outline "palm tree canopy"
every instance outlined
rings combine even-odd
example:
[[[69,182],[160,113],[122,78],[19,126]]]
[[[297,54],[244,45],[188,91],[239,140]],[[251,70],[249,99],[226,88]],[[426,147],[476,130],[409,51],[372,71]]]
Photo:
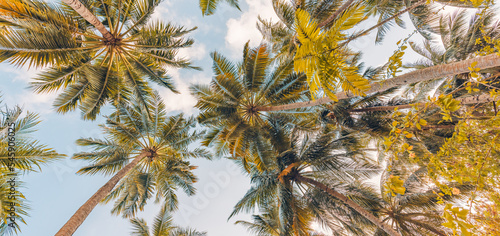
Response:
[[[235,64],[216,52],[212,53],[214,76],[210,85],[194,85],[190,88],[192,93],[198,100],[196,107],[200,109],[198,121],[209,128],[203,144],[209,146],[214,146],[219,155],[229,154],[242,156],[248,150],[258,148],[257,140],[259,136],[266,127],[270,113],[256,111],[257,107],[291,103],[307,99],[308,94],[305,88],[305,75],[293,73],[293,65],[290,61],[279,65],[273,65],[269,50],[264,44],[252,49],[248,48],[248,42],[244,49],[242,62]],[[292,111],[280,113],[281,117],[299,125],[306,125],[312,122],[311,119],[304,119],[299,122],[299,118],[306,118],[312,114],[315,108],[310,109],[299,109]]]
[[[201,137],[205,133],[191,130],[195,127],[195,118],[185,118],[183,114],[167,117],[164,104],[156,93],[152,98],[148,100],[149,114],[139,101],[135,100],[131,103],[122,103],[116,111],[108,119],[106,125],[101,126],[105,135],[104,139],[88,138],[78,139],[76,144],[93,148],[92,152],[83,152],[75,154],[72,158],[90,161],[92,164],[79,170],[79,174],[91,174],[102,173],[108,175],[117,172],[136,156],[144,152],[149,152],[148,156],[140,161],[117,185],[111,193],[105,198],[104,202],[116,200],[112,212],[126,216],[134,216],[137,210],[142,210],[148,200],[156,193],[156,201],[166,201],[169,210],[177,209],[177,199],[175,189],[182,189],[186,194],[191,195],[195,193],[195,188],[191,185],[198,180],[191,171],[197,167],[191,165],[187,159],[201,157],[210,159],[210,155],[206,150],[199,148],[189,149],[189,145]]]
[[[63,113],[80,108],[84,119],[95,119],[101,108],[106,102],[111,101],[116,105],[121,100],[128,100],[133,95],[141,97],[145,107],[145,96],[151,93],[150,82],[169,88],[172,92],[177,92],[167,73],[167,67],[193,68],[188,60],[176,57],[178,50],[192,45],[194,40],[183,37],[193,30],[156,20],[150,21],[151,16],[161,0],[122,0],[114,1],[90,0],[82,1],[83,5],[100,20],[112,36],[110,40],[99,34],[95,27],[66,5],[55,5],[35,0],[17,0],[0,2],[0,24],[8,33],[0,34],[0,62],[7,61],[17,66],[27,65],[46,69],[36,77],[31,86],[37,94],[63,90],[53,103],[57,110]]]

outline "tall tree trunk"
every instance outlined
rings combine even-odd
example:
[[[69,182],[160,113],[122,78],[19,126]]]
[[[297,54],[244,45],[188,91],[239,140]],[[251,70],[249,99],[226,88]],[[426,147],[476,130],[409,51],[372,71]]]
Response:
[[[495,102],[496,100],[500,100],[500,97],[495,97],[497,98],[492,97],[488,94],[483,94],[481,95],[470,96],[463,98],[457,98],[456,100],[460,102],[461,105],[478,104],[482,103]],[[389,106],[369,107],[349,110],[349,112],[362,112],[383,111],[393,110],[396,108],[400,109],[404,109],[411,108],[416,105],[419,107],[423,107],[426,105],[424,104],[406,104],[402,105]]]
[[[392,236],[401,236],[401,234],[396,231],[391,227],[389,225],[385,224],[379,219],[370,212],[365,209],[358,204],[348,198],[344,195],[330,188],[322,183],[312,179],[304,177],[300,174],[294,177],[296,180],[303,183],[308,183],[322,190],[332,196],[340,200],[347,205],[362,215],[376,225],[381,229],[388,234]]]
[[[96,28],[102,35],[106,40],[106,41],[110,41],[114,40],[112,35],[99,20],[96,16],[89,11],[79,0],[62,0],[63,2],[67,4],[86,20],[94,26],[96,27]]]
[[[370,89],[364,92],[368,94],[384,91],[391,88],[438,78],[470,72],[468,68],[473,62],[477,62],[476,68],[486,69],[500,66],[500,57],[494,53],[489,55],[483,56],[452,63],[443,65],[438,65],[410,72],[396,77],[372,84]],[[264,107],[256,107],[256,111],[277,111],[301,108],[324,104],[334,102],[328,96],[311,101],[294,103],[290,104]],[[355,96],[353,93],[341,92],[336,94],[337,99],[346,99]],[[465,101],[479,99],[477,98],[467,98]]]
[[[145,157],[150,153],[144,152],[139,155],[131,162],[124,167],[105,184],[92,196],[80,207],[66,223],[54,236],[71,236],[84,221],[91,211],[95,208],[97,204],[109,194],[120,180]]]
[[[344,4],[331,15],[325,20],[319,24],[318,23],[318,28],[321,28],[326,25],[333,21],[336,17],[351,5],[355,0],[347,0]]]

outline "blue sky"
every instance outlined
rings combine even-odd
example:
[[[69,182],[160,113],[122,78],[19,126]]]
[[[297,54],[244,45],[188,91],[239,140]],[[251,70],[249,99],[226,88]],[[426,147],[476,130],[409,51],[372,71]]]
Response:
[[[35,236],[53,235],[88,198],[110,178],[110,176],[98,176],[76,175],[75,172],[87,163],[68,159],[72,154],[83,150],[75,145],[75,140],[81,137],[100,137],[99,125],[105,120],[101,117],[94,122],[81,120],[79,112],[73,112],[62,115],[55,112],[51,106],[56,94],[37,95],[27,88],[29,80],[36,75],[37,71],[24,68],[15,68],[5,63],[0,64],[1,91],[5,103],[11,106],[17,104],[21,105],[27,110],[40,113],[42,121],[34,135],[37,139],[64,154],[68,155],[67,159],[58,161],[43,167],[41,173],[33,173],[23,176],[26,186],[23,190],[31,205],[30,216],[20,235]],[[216,50],[236,61],[239,60],[244,43],[250,40],[252,47],[260,44],[261,36],[255,27],[257,16],[276,19],[269,0],[246,0],[241,2],[242,13],[222,3],[214,16],[202,17],[196,0],[178,1],[166,0],[159,6],[154,15],[154,19],[159,19],[190,27],[199,27],[190,36],[196,40],[194,46],[184,51],[180,55],[191,58],[195,65],[202,67],[204,71],[184,70],[170,70],[172,75],[181,94],[175,95],[165,89],[158,89],[172,115],[181,112],[195,115],[197,111],[193,107],[196,101],[188,92],[189,83],[208,83],[212,74],[209,53]],[[188,197],[179,192],[180,208],[175,214],[175,223],[181,226],[189,226],[202,231],[207,231],[210,236],[250,235],[244,227],[232,224],[237,220],[249,220],[250,216],[242,214],[226,221],[233,207],[249,188],[249,178],[228,160],[194,160],[191,162],[200,167],[195,172],[199,179],[196,185],[198,192],[195,197]],[[111,236],[130,235],[131,226],[128,220],[110,214],[111,205],[98,205],[74,235],[79,236],[107,235]],[[396,41],[407,36],[413,30],[410,26],[408,30],[394,27],[382,46],[375,47],[373,34],[351,44],[354,49],[365,51],[364,59],[369,66],[383,64],[396,48]],[[150,223],[161,207],[151,201],[144,211],[138,214]],[[362,27],[366,28],[374,22],[369,21]],[[101,112],[106,115],[109,110],[105,109]]]

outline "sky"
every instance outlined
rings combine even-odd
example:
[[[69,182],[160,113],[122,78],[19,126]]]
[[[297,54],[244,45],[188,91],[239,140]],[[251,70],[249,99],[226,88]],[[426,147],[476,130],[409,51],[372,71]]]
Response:
[[[31,207],[26,222],[21,228],[23,236],[37,236],[54,235],[59,229],[84,202],[112,176],[99,175],[91,176],[74,174],[87,163],[69,159],[72,154],[83,150],[74,143],[80,137],[102,137],[98,125],[105,122],[101,115],[96,121],[83,121],[78,111],[65,114],[57,114],[51,106],[57,94],[35,94],[27,87],[30,80],[38,71],[26,68],[16,68],[4,63],[0,63],[0,89],[4,103],[10,106],[21,105],[26,110],[39,113],[42,121],[33,135],[36,139],[68,157],[45,166],[37,173],[32,173],[22,176],[25,186],[22,190],[28,200]],[[197,101],[189,93],[188,88],[191,83],[208,83],[212,75],[209,53],[216,50],[234,61],[240,61],[243,45],[250,39],[250,46],[258,46],[262,38],[255,26],[258,14],[265,19],[277,19],[271,5],[271,0],[241,0],[241,12],[222,3],[214,15],[203,18],[197,0],[164,0],[155,11],[153,18],[190,27],[199,27],[189,36],[195,39],[195,45],[179,53],[185,57],[190,58],[195,66],[202,67],[202,71],[179,69],[169,70],[181,94],[174,94],[165,89],[158,89],[171,115],[183,112],[189,115],[194,115],[198,112],[193,107]],[[240,214],[229,220],[227,219],[233,207],[250,187],[249,178],[237,167],[229,161],[221,160],[192,160],[193,164],[199,166],[194,172],[200,180],[195,184],[197,195],[189,197],[179,192],[179,210],[174,213],[175,224],[194,228],[200,231],[205,231],[211,236],[250,235],[243,226],[233,224],[237,220],[250,220],[250,215]],[[89,236],[100,235],[115,236],[130,235],[131,227],[129,220],[110,214],[111,204],[97,206],[76,232],[74,236]],[[375,66],[385,63],[397,46],[395,42],[412,32],[412,25],[408,24],[408,30],[394,27],[382,45],[374,45],[375,36],[372,34],[352,43],[351,48],[364,51],[363,60],[369,65]],[[139,212],[138,217],[144,218],[151,225],[153,219],[160,210],[160,205],[150,201],[144,212]],[[361,27],[368,28],[374,21],[366,21]],[[409,52],[405,59],[416,57]],[[109,114],[109,109],[103,109],[102,114]],[[415,36],[417,42],[421,41]]]

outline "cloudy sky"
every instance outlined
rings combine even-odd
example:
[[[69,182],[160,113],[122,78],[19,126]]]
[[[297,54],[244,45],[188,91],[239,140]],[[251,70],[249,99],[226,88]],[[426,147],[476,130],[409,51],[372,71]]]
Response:
[[[192,115],[198,113],[193,107],[196,102],[187,89],[191,83],[208,83],[212,75],[209,53],[216,50],[235,61],[239,60],[244,43],[249,40],[252,47],[261,43],[261,36],[255,26],[258,14],[264,19],[276,18],[269,0],[247,0],[241,2],[241,12],[222,4],[214,16],[202,17],[198,5],[198,0],[165,0],[156,10],[154,18],[190,27],[199,27],[190,36],[196,40],[194,46],[181,52],[183,56],[190,58],[196,66],[202,67],[203,71],[183,70],[170,70],[180,94],[173,94],[165,89],[158,89],[172,115],[182,112]],[[27,225],[22,225],[22,236],[36,236],[53,235],[88,198],[110,178],[110,176],[98,176],[76,175],[75,172],[87,163],[67,158],[43,167],[41,172],[22,176],[27,186],[22,190],[31,204],[30,216],[27,220]],[[251,218],[247,215],[239,215],[228,221],[227,218],[236,202],[241,198],[249,187],[249,178],[227,160],[192,160],[194,164],[200,167],[194,172],[200,180],[195,186],[198,190],[195,197],[188,197],[180,192],[180,209],[175,214],[175,223],[181,226],[188,226],[207,232],[211,236],[251,235],[241,226],[233,224],[237,220],[247,220]],[[74,112],[63,115],[57,113],[51,108],[56,94],[37,95],[27,88],[28,82],[36,75],[37,71],[24,68],[15,68],[5,63],[0,64],[1,91],[4,103],[10,106],[17,104],[23,106],[25,110],[39,113],[42,120],[34,136],[43,143],[69,156],[82,150],[73,142],[80,137],[101,137],[99,126],[104,120],[100,118],[93,122],[81,120],[79,112]],[[110,214],[111,205],[98,205],[74,235],[79,236],[107,235],[112,236],[130,235],[131,226],[128,220]],[[407,29],[393,28],[392,33],[387,36],[384,46],[376,46],[372,43],[375,36],[371,35],[352,43],[353,49],[366,51],[364,59],[369,66],[383,64],[396,48],[396,41],[407,36],[413,30]],[[144,211],[137,215],[150,222],[159,211],[159,206],[151,201]],[[374,22],[366,22],[365,28]],[[104,108],[103,115],[110,111]]]

